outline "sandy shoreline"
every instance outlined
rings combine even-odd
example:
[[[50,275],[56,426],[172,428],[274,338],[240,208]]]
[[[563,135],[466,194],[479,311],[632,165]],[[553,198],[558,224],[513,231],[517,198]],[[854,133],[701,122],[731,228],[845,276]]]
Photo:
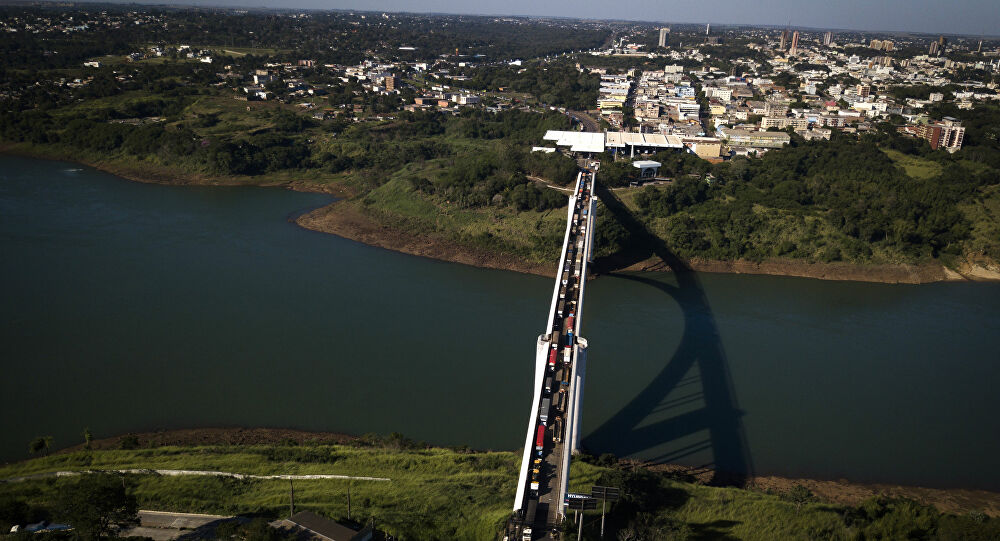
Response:
[[[911,499],[927,505],[932,505],[942,512],[961,514],[979,510],[992,517],[1000,517],[1000,493],[983,490],[953,488],[947,489],[919,487],[879,483],[859,483],[846,480],[827,480],[791,478],[759,474],[747,480],[745,489],[761,491],[786,492],[798,484],[806,487],[821,501],[842,505],[855,506],[868,498],[879,495]],[[347,444],[360,438],[348,434],[272,428],[203,428],[156,431],[130,434],[140,448],[162,446],[261,445],[298,444]],[[697,483],[707,483],[712,476],[711,470],[671,464],[648,464],[622,459],[622,466],[639,465]],[[91,448],[101,450],[119,449],[121,436],[93,440]],[[84,450],[81,444],[54,452],[54,454],[63,454]]]
[[[557,270],[556,263],[542,264],[527,261],[513,254],[498,253],[457,245],[449,239],[414,235],[379,224],[344,199],[300,215],[295,222],[303,228],[335,235],[365,244],[417,256],[481,267],[552,277]],[[786,276],[830,280],[901,284],[921,284],[946,281],[1000,281],[1000,268],[988,261],[973,262],[965,260],[957,271],[939,265],[859,265],[847,263],[812,263],[792,260],[750,261],[720,261],[693,259],[687,264],[697,272]],[[185,174],[151,165],[138,168],[111,162],[93,162],[56,152],[41,152],[18,145],[0,144],[0,153],[34,158],[67,161],[84,165],[136,182],[167,185],[248,186],[246,178],[208,176],[200,174]],[[341,197],[354,195],[342,186],[334,185],[320,186],[297,181],[251,184],[263,187],[277,187],[310,193],[326,193]],[[659,260],[651,258],[614,271],[633,272],[672,270]]]

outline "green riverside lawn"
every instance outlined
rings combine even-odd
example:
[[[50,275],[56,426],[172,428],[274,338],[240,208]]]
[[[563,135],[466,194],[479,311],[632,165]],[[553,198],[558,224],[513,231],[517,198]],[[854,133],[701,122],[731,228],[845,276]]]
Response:
[[[208,470],[263,475],[332,474],[391,478],[388,482],[356,480],[295,480],[296,509],[311,510],[335,518],[346,518],[348,484],[352,494],[352,514],[355,521],[376,517],[381,528],[401,539],[496,539],[512,505],[520,456],[512,452],[470,452],[463,449],[425,448],[398,436],[344,445],[276,445],[165,447],[125,450],[81,450],[39,458],[0,467],[0,479],[61,471],[144,469]],[[933,508],[905,500],[870,499],[856,508],[821,503],[801,486],[785,494],[706,486],[638,468],[622,466],[604,457],[599,460],[573,461],[570,490],[587,491],[594,484],[621,486],[625,495],[608,516],[606,539],[997,539],[1000,534],[1000,521],[978,513],[962,516],[940,514]],[[275,518],[287,512],[289,483],[285,480],[238,479],[200,476],[164,476],[153,474],[127,474],[125,480],[142,509],[219,514],[256,514]],[[11,507],[11,502],[21,501],[36,509],[50,507],[60,489],[79,480],[77,476],[21,480],[0,484],[0,509]],[[599,514],[587,514],[584,538],[598,539]]]

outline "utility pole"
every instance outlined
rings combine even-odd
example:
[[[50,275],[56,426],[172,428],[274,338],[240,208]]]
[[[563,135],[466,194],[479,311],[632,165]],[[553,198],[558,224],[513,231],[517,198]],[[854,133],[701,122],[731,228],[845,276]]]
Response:
[[[620,496],[620,490],[614,487],[594,486],[591,494],[593,498],[601,498],[602,502],[601,529],[601,539],[603,539],[605,524],[606,504],[609,499],[613,502],[618,500]]]
[[[580,519],[578,523],[578,533],[577,540],[580,541],[582,538],[582,528],[584,520],[583,519],[583,513],[581,513],[581,515]]]
[[[349,485],[347,491],[347,516],[348,520],[351,520],[351,483],[349,480]]]
[[[602,512],[601,519],[600,538],[603,539],[605,523],[606,500],[602,497]]]
[[[293,480],[289,478],[290,488],[290,513],[289,517],[294,516],[294,491]]]

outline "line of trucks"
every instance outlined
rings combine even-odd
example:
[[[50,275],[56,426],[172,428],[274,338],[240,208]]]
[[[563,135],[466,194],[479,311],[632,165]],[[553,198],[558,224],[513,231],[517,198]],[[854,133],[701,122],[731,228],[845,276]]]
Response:
[[[538,503],[538,497],[544,464],[545,441],[553,405],[560,413],[565,412],[568,406],[568,392],[575,340],[576,311],[577,301],[575,297],[581,272],[588,219],[589,195],[586,184],[589,179],[589,172],[584,172],[576,189],[578,197],[574,213],[568,248],[560,285],[556,316],[549,338],[551,346],[547,361],[547,368],[539,411],[535,442],[536,455],[532,463],[530,483],[530,494],[525,509],[524,522],[526,526],[521,531],[522,541],[531,541]],[[560,414],[552,418],[551,437],[554,443],[561,443],[565,420]],[[567,331],[562,334],[563,327]]]
[[[545,446],[545,433],[548,428],[553,404],[560,413],[566,411],[573,350],[576,319],[575,309],[577,302],[576,298],[566,299],[566,294],[575,294],[581,270],[588,210],[584,204],[589,202],[586,192],[586,177],[583,177],[578,187],[579,198],[573,217],[573,226],[570,233],[570,244],[567,250],[567,257],[564,267],[556,316],[549,338],[551,346],[547,361],[547,373],[545,378],[536,431],[535,446],[537,455],[532,470],[530,489],[534,496],[538,493],[541,475],[541,467]],[[562,440],[564,419],[560,414],[553,419],[552,440],[559,444]],[[561,334],[564,327],[566,331],[565,337]],[[559,389],[553,392],[556,385]],[[560,363],[560,350],[562,358]]]

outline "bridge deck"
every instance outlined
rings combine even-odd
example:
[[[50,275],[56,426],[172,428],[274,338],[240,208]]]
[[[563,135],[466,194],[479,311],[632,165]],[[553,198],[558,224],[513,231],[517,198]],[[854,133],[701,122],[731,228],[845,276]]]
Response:
[[[566,496],[570,457],[579,444],[579,415],[585,370],[587,341],[579,337],[587,266],[591,256],[595,202],[593,197],[594,173],[584,168],[578,175],[567,213],[567,226],[546,329],[537,341],[533,399],[514,508],[514,516],[507,531],[509,540],[548,539],[564,518],[563,502]]]

